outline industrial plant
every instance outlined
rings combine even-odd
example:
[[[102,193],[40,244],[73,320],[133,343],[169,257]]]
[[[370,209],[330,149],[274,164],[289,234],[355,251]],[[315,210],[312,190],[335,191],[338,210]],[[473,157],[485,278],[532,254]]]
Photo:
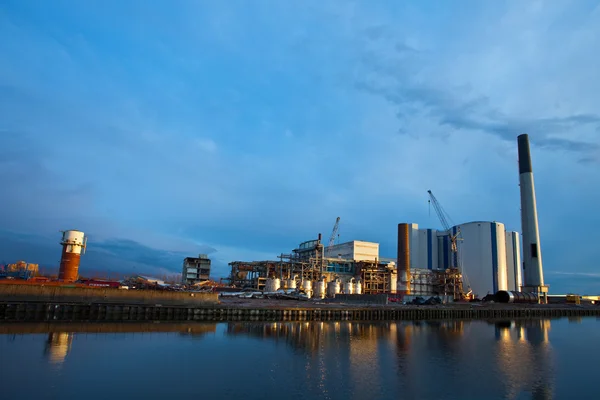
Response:
[[[506,230],[505,224],[495,221],[476,221],[450,226],[449,217],[432,191],[427,191],[443,229],[420,229],[416,223],[398,223],[397,258],[387,258],[379,256],[379,244],[357,240],[335,245],[340,220],[338,216],[328,242],[324,244],[320,233],[316,239],[303,242],[289,254],[281,254],[277,260],[253,261],[235,261],[230,263],[231,273],[225,280],[229,285],[236,288],[272,292],[279,290],[301,290],[307,298],[321,299],[339,294],[368,294],[385,293],[400,296],[405,302],[417,296],[441,296],[446,302],[486,298],[501,292],[500,298],[510,302],[521,300],[547,302],[548,287],[544,285],[532,168],[528,135],[518,136],[518,147],[523,237],[523,263],[521,268],[521,242],[519,233]]]
[[[314,238],[300,243],[297,247],[270,260],[256,261],[231,261],[229,276],[221,280],[221,287],[210,280],[211,261],[205,253],[195,257],[186,257],[183,261],[180,289],[240,292],[280,293],[301,300],[320,300],[346,296],[359,296],[384,294],[398,301],[406,303],[425,297],[435,296],[443,303],[491,298],[505,302],[548,302],[548,286],[544,283],[533,174],[528,135],[518,135],[519,176],[521,205],[522,239],[518,232],[506,230],[504,223],[493,221],[476,221],[459,224],[450,223],[451,219],[431,190],[428,191],[430,205],[434,208],[442,229],[420,228],[417,223],[405,222],[397,223],[397,252],[394,257],[381,257],[378,243],[358,239],[336,244],[341,217],[337,218],[328,241],[324,240],[320,233]],[[79,264],[87,246],[87,236],[79,230],[62,230],[62,253],[57,282],[79,283]],[[28,280],[37,273],[38,265],[21,262],[0,270],[0,277],[16,278]],[[124,287],[122,283],[109,284],[87,280],[87,287]],[[151,280],[143,276],[135,282],[137,286],[149,287]],[[153,285],[163,289],[169,286],[163,283]]]

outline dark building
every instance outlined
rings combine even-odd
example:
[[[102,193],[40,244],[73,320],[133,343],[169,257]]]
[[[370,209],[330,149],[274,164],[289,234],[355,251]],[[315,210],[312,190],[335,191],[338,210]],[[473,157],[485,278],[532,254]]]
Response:
[[[182,276],[182,284],[193,284],[209,280],[211,265],[211,261],[206,254],[200,254],[198,258],[190,257],[185,258],[183,263]]]

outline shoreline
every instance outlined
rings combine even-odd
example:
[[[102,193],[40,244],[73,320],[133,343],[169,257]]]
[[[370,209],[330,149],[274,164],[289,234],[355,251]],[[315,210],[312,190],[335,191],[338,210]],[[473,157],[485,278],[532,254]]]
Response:
[[[208,321],[268,321],[272,322],[295,321],[387,321],[412,320],[490,319],[581,317],[588,316],[600,317],[600,307],[589,305],[537,305],[515,304],[463,303],[423,306],[389,304],[385,305],[365,305],[301,301],[243,300],[241,301],[224,301],[219,304],[209,305],[183,305],[100,302],[1,301],[0,304],[0,323],[27,322],[181,322]]]

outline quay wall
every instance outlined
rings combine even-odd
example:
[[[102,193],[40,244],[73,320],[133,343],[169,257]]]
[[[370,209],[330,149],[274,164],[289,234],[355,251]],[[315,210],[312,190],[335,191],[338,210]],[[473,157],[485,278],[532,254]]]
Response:
[[[88,288],[33,285],[24,285],[0,285],[0,302],[40,302],[59,303],[63,302],[70,303],[111,303],[115,304],[176,305],[203,306],[212,306],[219,304],[218,293],[197,293],[148,290],[126,290],[111,288]]]
[[[600,316],[600,307],[495,307],[394,306],[382,306],[366,307],[350,306],[342,308],[239,308],[220,305],[209,307],[154,305],[95,303],[88,304],[80,303],[22,302],[0,302],[0,322],[113,322],[142,321],[316,321],[352,321],[454,319],[543,318]]]
[[[336,294],[334,299],[329,300],[330,302],[339,303],[337,302],[352,304],[352,303],[369,304],[374,304],[385,305],[389,304],[389,296],[386,294]]]

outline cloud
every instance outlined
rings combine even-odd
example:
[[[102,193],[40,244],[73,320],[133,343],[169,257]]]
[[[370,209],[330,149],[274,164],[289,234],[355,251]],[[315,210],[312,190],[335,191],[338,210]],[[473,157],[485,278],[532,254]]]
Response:
[[[198,138],[200,139],[195,139],[195,142],[198,147],[199,148],[204,151],[211,153],[213,153],[217,151],[217,145],[213,140],[205,138]]]
[[[600,116],[590,114],[570,115],[565,117],[547,118],[518,118],[507,115],[500,110],[491,106],[488,98],[465,98],[465,93],[459,94],[450,90],[444,91],[420,82],[402,81],[392,84],[386,79],[379,83],[372,81],[357,81],[357,88],[375,95],[379,95],[399,107],[398,114],[400,121],[404,120],[406,114],[405,109],[414,110],[436,120],[441,125],[445,125],[458,130],[470,130],[488,133],[508,142],[514,142],[520,133],[529,133],[532,138],[532,142],[546,149],[571,151],[582,154],[582,160],[591,161],[600,161],[597,157],[600,147],[598,143],[573,140],[551,136],[589,126],[595,130],[600,129]]]
[[[0,175],[0,186],[6,195],[0,215],[6,231],[38,234],[10,256],[56,262],[56,231],[74,226],[90,235],[89,263],[101,266],[163,268],[178,272],[182,256],[211,250],[219,274],[226,274],[228,261],[273,258],[307,240],[330,231],[337,216],[342,216],[341,238],[379,241],[383,256],[395,255],[395,223],[406,221],[437,227],[437,218],[428,214],[426,189],[432,189],[454,220],[499,220],[518,230],[519,218],[516,134],[529,133],[533,146],[541,230],[545,243],[561,244],[543,247],[549,268],[557,268],[575,257],[582,273],[594,256],[577,243],[592,234],[600,221],[588,212],[600,199],[600,177],[594,173],[598,158],[598,93],[596,40],[600,27],[599,12],[586,4],[540,3],[539,8],[499,2],[448,7],[381,2],[377,5],[317,1],[292,4],[259,1],[250,5],[182,3],[180,7],[128,4],[106,1],[99,7],[85,3],[47,6],[14,3],[0,11],[0,51]],[[564,235],[564,226],[582,234]],[[566,254],[565,248],[578,248],[577,255]]]

